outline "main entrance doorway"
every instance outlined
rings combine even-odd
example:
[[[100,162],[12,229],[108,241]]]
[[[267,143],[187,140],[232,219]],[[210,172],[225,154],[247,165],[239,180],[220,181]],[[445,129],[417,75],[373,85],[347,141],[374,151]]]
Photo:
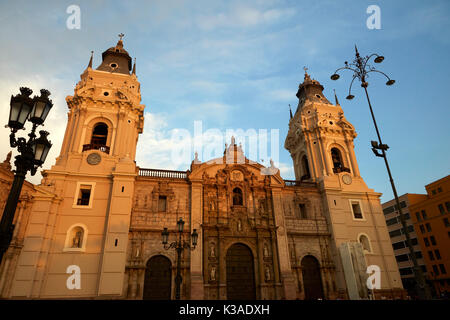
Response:
[[[254,273],[254,266],[253,255],[250,249],[244,244],[237,243],[231,246],[228,250],[226,257],[226,273],[227,295],[227,299],[232,300],[252,300],[256,299],[256,295]]]
[[[303,281],[304,285],[305,299],[312,300],[323,299],[323,290],[321,277],[321,273],[319,263],[315,257],[311,256],[305,256],[302,260],[301,264],[302,268]]]
[[[172,268],[170,260],[168,258],[161,255],[157,255],[148,260],[146,267],[143,298],[145,300],[171,300],[171,278]]]

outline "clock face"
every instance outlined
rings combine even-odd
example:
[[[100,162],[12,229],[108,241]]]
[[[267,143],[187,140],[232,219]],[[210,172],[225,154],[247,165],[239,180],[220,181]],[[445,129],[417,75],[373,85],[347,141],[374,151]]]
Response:
[[[101,156],[97,153],[91,153],[87,158],[87,160],[88,164],[92,165],[96,165],[100,163],[101,161]]]
[[[344,183],[348,185],[352,183],[352,179],[350,175],[346,174],[342,176],[342,179]]]

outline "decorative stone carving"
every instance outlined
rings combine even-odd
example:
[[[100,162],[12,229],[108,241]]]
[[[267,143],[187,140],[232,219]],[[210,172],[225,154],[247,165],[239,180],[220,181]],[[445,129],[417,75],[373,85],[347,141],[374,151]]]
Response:
[[[210,280],[212,281],[216,281],[216,268],[214,265],[211,267],[210,274]]]

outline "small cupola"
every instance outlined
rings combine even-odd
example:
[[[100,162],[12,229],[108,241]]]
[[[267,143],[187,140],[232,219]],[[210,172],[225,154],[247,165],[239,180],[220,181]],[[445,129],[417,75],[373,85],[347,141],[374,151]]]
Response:
[[[120,33],[119,36],[119,40],[115,46],[108,49],[102,53],[102,61],[101,65],[97,69],[97,70],[115,73],[127,74],[129,75],[132,68],[132,60],[127,51],[123,47],[123,42],[122,37],[123,39],[124,34]]]

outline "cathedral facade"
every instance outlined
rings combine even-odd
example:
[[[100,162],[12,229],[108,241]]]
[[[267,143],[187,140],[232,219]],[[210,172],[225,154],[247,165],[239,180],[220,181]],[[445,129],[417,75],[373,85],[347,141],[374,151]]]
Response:
[[[291,114],[285,146],[292,156],[296,180],[284,180],[273,165],[267,168],[247,158],[233,139],[224,149],[223,157],[200,163],[196,156],[188,170],[180,171],[140,168],[134,163],[139,133],[143,133],[144,113],[135,65],[120,39],[117,45],[103,52],[101,65],[92,69],[92,57],[72,95],[67,97],[68,121],[60,154],[51,170],[44,170],[41,185],[25,185],[16,214],[14,237],[0,267],[0,297],[11,299],[171,299],[175,298],[177,265],[180,261],[181,283],[181,299],[354,299],[403,297],[404,293],[379,198],[380,194],[369,189],[360,175],[354,149],[355,129],[346,119],[339,103],[331,104],[324,95],[322,85],[307,74],[297,93],[299,103],[295,114]],[[189,243],[194,228],[198,234],[197,247],[184,249],[179,262],[175,250],[165,250],[160,233],[167,227],[170,242],[177,239],[177,221],[181,218],[186,223],[181,238]],[[1,190],[8,190],[12,175],[8,159],[0,166]],[[367,266],[377,266],[378,286],[367,290]],[[74,266],[80,271],[80,285],[74,288],[67,284]],[[4,206],[6,191],[0,194],[0,206]]]

